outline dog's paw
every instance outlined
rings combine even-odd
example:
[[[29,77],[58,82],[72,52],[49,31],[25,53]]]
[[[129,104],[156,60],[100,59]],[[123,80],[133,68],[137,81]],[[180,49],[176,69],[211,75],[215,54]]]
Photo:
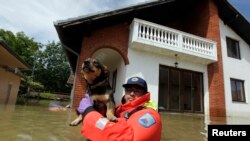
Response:
[[[108,113],[107,117],[109,120],[114,122],[117,121],[117,117],[113,116],[115,115],[109,114]]]
[[[69,126],[78,126],[82,121],[82,115],[79,115],[76,119],[69,124]]]
[[[116,117],[112,117],[114,118],[108,119],[113,122],[117,122],[118,121]]]

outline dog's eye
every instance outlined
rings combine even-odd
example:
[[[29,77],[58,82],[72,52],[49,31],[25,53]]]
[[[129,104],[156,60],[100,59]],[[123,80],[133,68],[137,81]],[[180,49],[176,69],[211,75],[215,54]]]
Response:
[[[95,66],[99,66],[99,65],[98,61],[94,61],[93,63]]]

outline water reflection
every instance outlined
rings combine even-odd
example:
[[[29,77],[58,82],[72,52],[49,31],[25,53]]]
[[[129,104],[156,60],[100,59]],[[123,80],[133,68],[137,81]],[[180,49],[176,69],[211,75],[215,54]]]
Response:
[[[18,105],[14,106],[1,106],[0,110],[1,114],[0,119],[0,140],[7,141],[84,141],[85,139],[81,136],[80,131],[80,126],[74,127],[68,126],[69,122],[75,118],[75,112],[70,110],[66,111],[53,112],[48,110],[48,106],[42,105],[31,105]]]
[[[74,127],[70,127],[68,124],[76,117],[74,110],[61,111],[55,112],[48,110],[48,105],[50,101],[43,101],[41,100],[36,102],[32,102],[27,105],[5,106],[0,106],[0,114],[1,112],[0,121],[0,140],[5,141],[85,141],[85,138],[81,136],[80,131],[81,126]],[[202,115],[185,114],[161,113],[162,121],[163,121],[162,140],[160,141],[206,141],[207,129],[207,124],[227,124],[235,123],[248,124],[250,123],[250,119],[244,119],[230,118],[226,120],[223,118],[215,118],[211,119],[207,118]],[[62,105],[66,105],[69,103],[62,103]]]
[[[164,113],[161,113],[161,115],[163,122],[163,132],[162,141],[205,141],[207,140],[206,135],[206,130],[204,122],[204,118],[203,115],[185,114]]]

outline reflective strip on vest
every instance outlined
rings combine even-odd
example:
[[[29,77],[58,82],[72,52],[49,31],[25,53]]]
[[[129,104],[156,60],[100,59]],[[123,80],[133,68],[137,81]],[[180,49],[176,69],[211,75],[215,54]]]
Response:
[[[153,110],[157,110],[157,106],[155,102],[151,101],[150,101],[146,103],[145,102],[144,106],[150,108],[155,109]]]
[[[107,124],[109,120],[106,118],[102,118],[98,119],[98,120],[95,125],[95,126],[101,130],[103,130],[106,125]]]

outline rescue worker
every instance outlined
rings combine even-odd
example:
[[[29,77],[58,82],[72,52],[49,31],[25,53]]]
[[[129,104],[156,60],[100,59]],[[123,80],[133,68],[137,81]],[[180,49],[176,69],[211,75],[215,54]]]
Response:
[[[81,132],[84,136],[92,141],[160,141],[161,137],[162,124],[161,120],[160,115],[156,109],[155,105],[150,100],[150,94],[147,89],[147,84],[145,80],[139,77],[133,77],[128,79],[126,84],[122,84],[125,89],[125,94],[122,99],[120,105],[116,109],[116,116],[118,117],[116,122],[110,121],[98,112],[92,107],[93,103],[90,97],[86,94],[82,100],[80,109],[83,114],[83,123],[82,127]]]

